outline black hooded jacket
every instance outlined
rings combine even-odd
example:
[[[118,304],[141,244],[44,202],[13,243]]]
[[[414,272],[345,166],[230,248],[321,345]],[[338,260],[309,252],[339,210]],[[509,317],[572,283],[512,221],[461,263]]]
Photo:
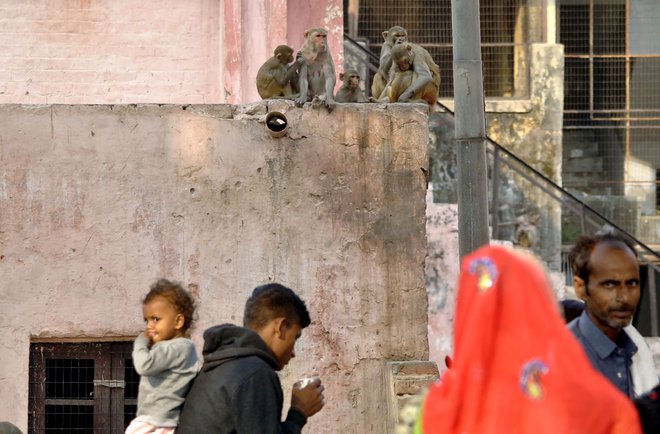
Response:
[[[306,421],[306,416],[295,409],[290,409],[284,422],[280,421],[283,404],[283,394],[280,381],[276,371],[280,369],[279,364],[270,351],[266,344],[257,333],[249,329],[229,324],[210,327],[204,332],[203,367],[193,384],[184,404],[176,434],[275,434],[284,433],[299,434]]]

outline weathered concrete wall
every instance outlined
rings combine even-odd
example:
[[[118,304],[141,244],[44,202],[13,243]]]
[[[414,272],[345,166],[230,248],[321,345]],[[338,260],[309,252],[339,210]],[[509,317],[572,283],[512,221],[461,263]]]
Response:
[[[307,431],[317,433],[384,433],[386,399],[383,372],[385,360],[426,360],[428,356],[426,291],[424,286],[427,117],[424,105],[341,105],[330,114],[324,109],[296,108],[289,102],[280,101],[243,106],[60,106],[0,106],[0,325],[0,420],[10,420],[26,430],[28,401],[28,359],[30,339],[130,337],[142,330],[140,299],[156,277],[163,276],[184,282],[200,301],[194,337],[199,345],[202,331],[211,324],[242,321],[243,302],[255,285],[276,280],[297,289],[307,301],[313,320],[298,345],[297,357],[282,374],[286,389],[301,374],[319,373],[326,387],[326,408],[311,420]],[[262,124],[267,109],[285,112],[291,126],[287,137],[273,139]]]
[[[427,241],[429,253],[427,257],[425,266],[426,274],[426,286],[428,293],[428,328],[430,360],[436,363],[441,372],[446,368],[444,360],[446,356],[453,354],[453,334],[457,285],[460,269],[460,262],[458,238],[458,212],[456,204],[433,203],[433,192],[429,191],[427,195]]]
[[[341,0],[317,0],[312,4],[307,0],[143,0],[0,0],[0,103],[55,104],[175,103],[179,104],[242,103],[260,100],[256,90],[255,80],[258,69],[279,44],[288,44],[297,50],[302,44],[304,30],[311,27],[326,27],[329,31],[329,42],[336,65],[343,65],[343,20]]]

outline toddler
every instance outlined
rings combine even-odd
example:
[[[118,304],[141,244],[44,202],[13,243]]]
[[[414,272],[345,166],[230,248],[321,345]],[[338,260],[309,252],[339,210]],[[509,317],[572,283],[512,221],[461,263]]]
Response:
[[[135,369],[141,377],[139,386],[137,416],[127,428],[125,434],[173,434],[178,424],[179,415],[186,395],[193,380],[200,368],[194,344],[185,334],[190,327],[195,306],[191,296],[180,284],[159,278],[151,287],[143,302],[143,314],[147,329],[135,339],[132,356]]]

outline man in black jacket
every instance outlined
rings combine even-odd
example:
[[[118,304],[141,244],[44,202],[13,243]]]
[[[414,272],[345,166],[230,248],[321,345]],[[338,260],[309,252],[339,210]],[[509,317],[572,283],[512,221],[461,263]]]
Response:
[[[205,331],[203,352],[204,364],[187,397],[181,415],[177,434],[267,434],[286,433],[299,434],[309,417],[320,411],[323,406],[323,387],[317,377],[308,386],[297,383],[293,386],[290,409],[285,420],[281,421],[283,394],[277,371],[281,370],[295,355],[294,347],[304,328],[310,324],[310,317],[304,302],[290,289],[279,284],[273,283],[257,287],[245,304],[244,327],[227,324],[212,327]]]

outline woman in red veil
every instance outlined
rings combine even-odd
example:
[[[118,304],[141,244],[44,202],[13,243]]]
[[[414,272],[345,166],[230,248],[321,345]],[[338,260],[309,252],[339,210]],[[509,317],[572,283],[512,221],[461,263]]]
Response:
[[[457,301],[454,339],[455,343],[453,365],[438,382],[430,387],[416,431],[425,434],[641,434],[638,415],[632,403],[603,377],[592,368],[581,347],[565,326],[547,278],[540,264],[528,254],[497,246],[483,247],[466,258],[462,264]]]

